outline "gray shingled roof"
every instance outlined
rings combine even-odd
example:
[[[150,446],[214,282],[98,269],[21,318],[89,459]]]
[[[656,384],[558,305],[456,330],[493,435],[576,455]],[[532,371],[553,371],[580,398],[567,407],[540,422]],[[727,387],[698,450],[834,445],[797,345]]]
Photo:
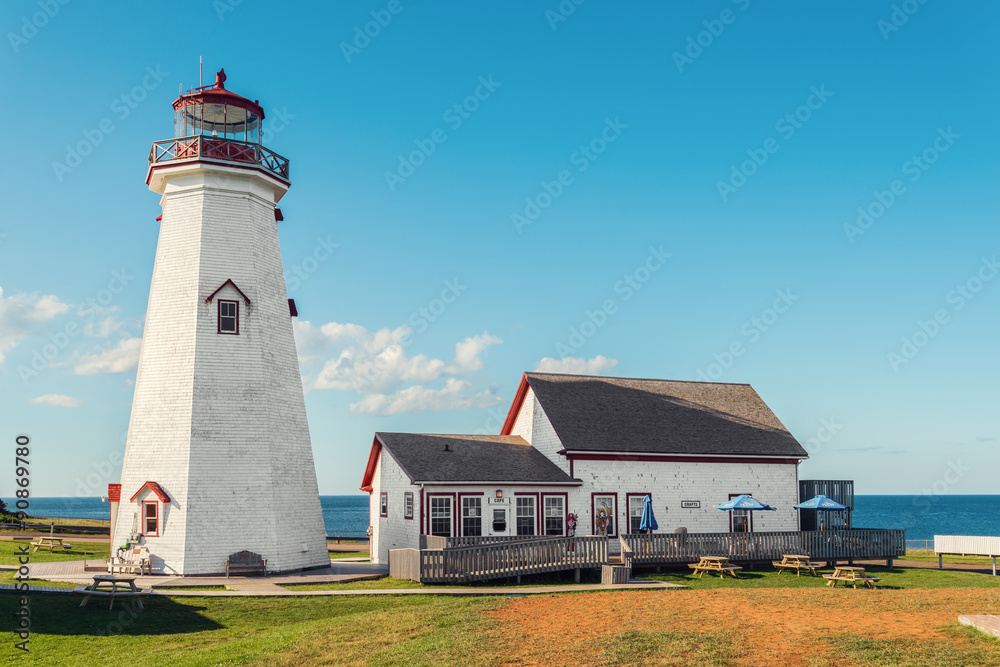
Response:
[[[570,483],[575,481],[520,436],[381,433],[375,435],[414,482],[439,482]]]
[[[807,457],[806,452],[750,385],[533,373],[526,373],[528,382],[565,448],[569,450],[723,455]]]

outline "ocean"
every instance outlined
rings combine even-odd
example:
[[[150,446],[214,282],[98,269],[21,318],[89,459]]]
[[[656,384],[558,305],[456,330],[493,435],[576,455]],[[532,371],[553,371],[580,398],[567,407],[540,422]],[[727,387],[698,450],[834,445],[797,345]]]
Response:
[[[327,535],[347,534],[362,535],[366,534],[369,523],[368,515],[369,499],[367,495],[354,495],[352,496],[320,496],[321,508]],[[57,518],[79,518],[109,520],[109,506],[98,497],[48,497],[35,497],[30,499],[29,515],[34,516]],[[9,508],[14,509],[15,498],[3,498]]]
[[[951,495],[933,496],[857,495],[852,524],[858,528],[906,529],[907,540],[931,540],[935,534],[960,535],[987,535],[1000,536],[1000,514],[990,509],[1000,501],[999,495]],[[327,534],[365,534],[369,524],[367,495],[319,496]],[[29,515],[59,518],[75,518],[108,519],[108,505],[99,498],[67,498],[32,498]],[[13,508],[15,499],[4,498],[9,507]]]

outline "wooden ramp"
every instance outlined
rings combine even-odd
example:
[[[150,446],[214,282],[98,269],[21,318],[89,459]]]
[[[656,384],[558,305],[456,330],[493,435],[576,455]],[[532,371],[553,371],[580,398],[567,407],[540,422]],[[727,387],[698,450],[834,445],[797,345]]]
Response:
[[[448,546],[444,538],[439,541],[428,540],[428,548],[389,550],[390,577],[428,583],[462,583],[586,568],[599,568],[608,562],[606,537],[600,536],[581,537],[551,537],[511,540],[491,540],[478,544],[466,544],[462,546]]]

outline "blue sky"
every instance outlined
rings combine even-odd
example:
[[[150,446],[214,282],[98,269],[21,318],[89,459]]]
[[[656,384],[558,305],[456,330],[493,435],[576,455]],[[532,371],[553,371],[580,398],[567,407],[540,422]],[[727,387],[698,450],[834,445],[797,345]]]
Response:
[[[36,495],[96,495],[118,477],[157,234],[158,198],[143,185],[150,142],[172,137],[172,99],[197,83],[199,55],[204,57],[206,83],[225,66],[230,90],[260,101],[267,114],[267,146],[291,160],[293,188],[282,202],[281,251],[300,315],[296,330],[321,493],[356,493],[374,431],[495,432],[523,372],[538,368],[640,377],[750,382],[813,457],[800,470],[802,478],[855,479],[857,493],[988,493],[996,490],[1000,305],[998,205],[998,58],[993,32],[1000,9],[986,3],[892,2],[800,3],[720,0],[692,5],[600,2],[479,3],[343,2],[300,6],[255,1],[104,3],[6,2],[0,9],[3,214],[0,218],[0,437],[12,448],[18,432],[33,438],[32,490]]]

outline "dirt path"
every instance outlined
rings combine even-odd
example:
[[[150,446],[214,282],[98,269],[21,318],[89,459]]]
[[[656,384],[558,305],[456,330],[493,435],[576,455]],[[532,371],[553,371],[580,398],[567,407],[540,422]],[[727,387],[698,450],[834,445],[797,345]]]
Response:
[[[932,639],[955,643],[954,635],[942,632],[942,627],[956,622],[959,614],[1000,612],[1000,596],[994,591],[979,589],[951,589],[898,591],[773,589],[644,592],[611,592],[604,594],[534,597],[515,600],[492,615],[499,619],[498,638],[522,664],[601,664],[602,649],[611,646],[630,630],[645,633],[675,632],[686,633],[719,633],[735,637],[734,645],[739,648],[739,665],[806,665],[808,656],[829,655],[832,649],[829,638],[848,632],[874,638]]]

